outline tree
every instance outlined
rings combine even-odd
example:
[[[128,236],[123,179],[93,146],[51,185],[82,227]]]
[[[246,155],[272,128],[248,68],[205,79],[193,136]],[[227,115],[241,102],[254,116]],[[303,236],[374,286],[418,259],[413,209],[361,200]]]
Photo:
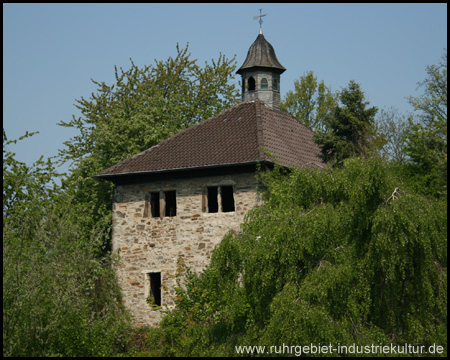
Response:
[[[369,155],[370,149],[370,139],[373,134],[374,118],[377,112],[377,107],[366,108],[369,103],[365,101],[364,94],[359,85],[355,81],[351,80],[347,88],[343,88],[338,97],[343,106],[336,106],[333,113],[325,118],[325,130],[315,132],[314,139],[321,149],[321,156],[324,161],[329,163],[340,164],[344,159],[356,156],[360,156],[365,157]]]
[[[423,82],[419,83],[419,87],[425,87],[424,94],[419,97],[409,97],[410,103],[419,114],[419,121],[415,122],[411,121],[409,129],[406,136],[407,142],[405,152],[410,158],[409,172],[411,176],[415,178],[417,186],[427,192],[442,195],[446,194],[447,185],[447,54],[446,50],[441,62],[437,65],[426,66],[427,76]]]
[[[299,78],[301,79],[294,81],[294,91],[288,91],[286,94],[285,99],[281,104],[282,108],[287,111],[305,125],[311,128],[312,130],[323,129],[326,116],[332,111],[336,104],[336,96],[332,94],[331,90],[322,81],[318,83],[317,78],[311,70]]]
[[[387,109],[382,109],[376,119],[374,132],[375,134],[374,139],[375,145],[379,150],[380,156],[397,164],[406,164],[408,157],[405,152],[406,142],[406,132],[408,131],[410,122],[412,118],[412,115],[401,114],[398,109],[392,108]]]
[[[152,336],[152,356],[236,356],[236,346],[266,346],[266,357],[270,347],[297,344],[320,344],[369,346],[415,344],[429,345],[440,344],[446,349],[447,325],[447,232],[446,201],[427,198],[412,191],[382,158],[373,157],[368,159],[354,158],[344,160],[342,166],[325,171],[316,169],[293,170],[287,174],[281,167],[263,176],[265,187],[263,206],[253,209],[247,216],[240,233],[228,233],[214,251],[208,268],[199,276],[188,272],[186,285],[178,290],[177,307],[164,318],[157,333]],[[369,351],[365,356],[376,355]]]
[[[66,147],[60,151],[61,161],[72,163],[71,174],[64,182],[64,186],[76,202],[92,210],[93,218],[84,225],[89,229],[95,224],[102,223],[105,227],[109,226],[111,219],[112,183],[97,180],[93,177],[99,172],[127,158],[155,145],[164,139],[184,129],[209,117],[233,104],[237,103],[239,96],[236,86],[229,83],[236,66],[234,58],[230,60],[221,54],[216,61],[212,60],[211,64],[205,63],[204,67],[199,66],[188,51],[188,44],[183,50],[177,46],[177,56],[164,61],[155,61],[154,66],[147,66],[140,68],[131,61],[131,68],[125,71],[116,69],[116,83],[111,85],[92,80],[98,87],[97,93],[93,93],[88,101],[82,97],[75,106],[81,111],[81,116],[68,122],[61,121],[59,125],[77,129],[80,133],[64,143]]]
[[[128,318],[120,298],[120,291],[113,268],[113,259],[109,256],[99,256],[102,240],[102,230],[86,233],[81,225],[91,216],[88,209],[77,206],[55,183],[56,176],[55,165],[50,159],[44,162],[42,158],[30,167],[15,159],[15,155],[8,149],[9,145],[16,142],[7,139],[5,131],[3,133],[3,356],[105,356],[114,354],[126,341]],[[23,138],[32,135],[27,133]]]
[[[61,121],[59,125],[78,129],[80,134],[65,142],[66,148],[59,151],[64,160],[76,165],[85,158],[97,156],[104,162],[103,166],[111,165],[152,146],[174,133],[203,120],[237,102],[238,96],[236,86],[228,84],[235,68],[234,58],[229,60],[220,54],[217,61],[212,60],[212,64],[205,63],[203,68],[197,65],[195,60],[191,60],[187,45],[183,50],[177,46],[177,56],[166,61],[155,61],[155,66],[146,66],[141,69],[133,63],[130,69],[119,74],[117,68],[115,73],[116,83],[111,86],[92,80],[99,87],[96,94],[92,94],[91,99],[76,100],[82,116],[67,122]]]
[[[440,63],[437,65],[426,66],[426,70],[428,77],[423,81],[419,83],[419,87],[425,86],[425,91],[423,95],[419,97],[410,96],[409,101],[416,111],[421,111],[421,118],[424,124],[428,126],[447,121],[447,51],[445,50]]]

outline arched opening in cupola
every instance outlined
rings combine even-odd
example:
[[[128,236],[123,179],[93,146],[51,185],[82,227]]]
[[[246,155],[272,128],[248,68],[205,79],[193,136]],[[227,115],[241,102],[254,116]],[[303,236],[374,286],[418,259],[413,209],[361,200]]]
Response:
[[[254,78],[252,77],[251,76],[248,80],[248,91],[254,91],[256,88],[256,83]]]

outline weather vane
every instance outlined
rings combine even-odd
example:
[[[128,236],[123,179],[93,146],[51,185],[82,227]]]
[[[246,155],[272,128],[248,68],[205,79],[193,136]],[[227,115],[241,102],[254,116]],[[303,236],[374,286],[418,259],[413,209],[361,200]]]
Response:
[[[257,20],[259,18],[260,29],[260,33],[262,33],[262,24],[263,22],[262,17],[266,16],[268,14],[262,14],[262,9],[258,9],[260,10],[260,15],[258,16],[254,16],[254,18],[252,19]]]

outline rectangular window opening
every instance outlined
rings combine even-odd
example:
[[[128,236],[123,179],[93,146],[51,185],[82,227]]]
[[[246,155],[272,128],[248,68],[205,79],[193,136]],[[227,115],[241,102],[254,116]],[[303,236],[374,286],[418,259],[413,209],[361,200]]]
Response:
[[[150,193],[150,197],[151,213],[152,217],[160,217],[160,193],[158,192],[152,192]]]
[[[233,186],[221,186],[221,192],[222,208],[222,212],[231,212],[235,211],[235,207],[233,193]]]
[[[165,191],[165,216],[173,217],[176,216],[176,191],[174,190],[172,191]]]
[[[149,280],[150,284],[148,297],[152,299],[154,303],[158,306],[161,306],[161,273],[159,272],[157,273],[148,273]]]
[[[208,208],[208,212],[211,213],[217,213],[218,211],[218,187],[216,186],[214,187],[208,187],[207,190]]]

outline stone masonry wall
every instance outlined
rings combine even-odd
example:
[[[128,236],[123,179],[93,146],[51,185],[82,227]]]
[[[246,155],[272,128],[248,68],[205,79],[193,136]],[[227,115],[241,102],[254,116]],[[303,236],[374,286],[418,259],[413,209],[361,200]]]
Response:
[[[146,300],[150,290],[149,273],[161,273],[161,306],[172,308],[174,304],[173,300],[176,268],[178,259],[182,259],[186,265],[196,272],[200,272],[209,263],[211,254],[214,248],[228,231],[238,231],[247,211],[259,203],[254,173],[214,176],[153,182],[131,185],[116,185],[113,207],[113,248],[120,256],[118,275],[123,293],[123,301],[131,311],[136,325],[156,326],[160,322],[161,310],[155,310],[149,306]],[[218,186],[222,185],[233,185],[235,212],[223,212],[213,213],[204,212],[205,190],[206,186]],[[149,211],[144,211],[146,206],[145,195],[153,191],[176,190],[176,217],[153,217]]]

